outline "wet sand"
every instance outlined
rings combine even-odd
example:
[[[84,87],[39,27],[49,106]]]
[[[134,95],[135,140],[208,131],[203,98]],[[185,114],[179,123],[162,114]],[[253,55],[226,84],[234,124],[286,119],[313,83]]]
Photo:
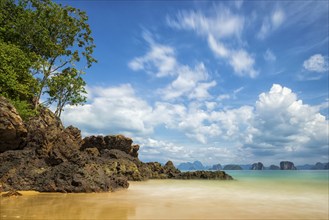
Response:
[[[328,193],[328,183],[299,183],[271,181],[234,181],[186,180],[151,180],[144,182],[131,182],[129,190],[124,190],[113,193],[71,194],[24,192],[22,197],[1,198],[0,219],[265,219],[328,219],[329,210]]]

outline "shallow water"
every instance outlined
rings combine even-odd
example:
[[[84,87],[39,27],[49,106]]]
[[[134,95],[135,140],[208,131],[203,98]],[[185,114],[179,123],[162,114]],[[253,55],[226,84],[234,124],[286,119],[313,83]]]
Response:
[[[130,182],[130,189],[111,193],[73,194],[45,193],[25,193],[23,197],[9,198],[1,198],[0,219],[328,219],[329,210],[328,193],[328,171],[231,171],[230,174],[238,180],[232,181],[192,180],[152,180],[144,182]]]

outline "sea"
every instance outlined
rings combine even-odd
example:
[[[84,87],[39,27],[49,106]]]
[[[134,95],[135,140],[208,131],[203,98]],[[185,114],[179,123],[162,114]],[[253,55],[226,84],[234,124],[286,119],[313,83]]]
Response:
[[[6,198],[1,196],[0,219],[73,219],[148,219],[245,219],[264,220],[269,219],[277,220],[312,219],[316,220],[329,219],[329,183],[328,170],[301,170],[291,171],[275,170],[252,171],[244,170],[240,171],[225,171],[236,179],[232,181],[210,180],[150,180],[143,182],[130,182],[129,189],[106,193],[80,193],[72,194],[54,193],[22,192],[24,196]]]

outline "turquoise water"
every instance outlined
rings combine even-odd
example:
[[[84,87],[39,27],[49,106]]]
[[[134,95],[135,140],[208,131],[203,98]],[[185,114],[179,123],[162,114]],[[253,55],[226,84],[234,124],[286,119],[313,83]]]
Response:
[[[270,180],[275,181],[282,181],[293,182],[297,181],[306,182],[310,182],[314,183],[316,182],[321,183],[328,182],[329,178],[329,170],[233,170],[229,171],[224,171],[234,177],[234,179],[244,181],[266,181]]]
[[[1,212],[0,219],[253,219],[257,220],[276,219],[286,220],[297,219],[328,219],[329,209],[328,171],[226,171],[236,179],[232,181],[210,180],[151,180],[143,182],[131,182],[128,190],[124,190],[113,193],[69,194],[51,193],[36,193],[26,192],[22,197],[1,199]]]

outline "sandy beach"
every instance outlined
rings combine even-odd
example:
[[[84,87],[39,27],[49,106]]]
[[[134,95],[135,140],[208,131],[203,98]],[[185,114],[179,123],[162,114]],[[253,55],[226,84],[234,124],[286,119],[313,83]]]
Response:
[[[128,190],[124,190],[113,193],[72,194],[23,192],[23,197],[7,198],[1,198],[1,219],[264,219],[328,219],[328,186],[327,182],[317,183],[302,182],[280,181],[267,180],[257,181],[246,180],[226,181],[200,180],[151,180],[144,182],[131,182]]]

